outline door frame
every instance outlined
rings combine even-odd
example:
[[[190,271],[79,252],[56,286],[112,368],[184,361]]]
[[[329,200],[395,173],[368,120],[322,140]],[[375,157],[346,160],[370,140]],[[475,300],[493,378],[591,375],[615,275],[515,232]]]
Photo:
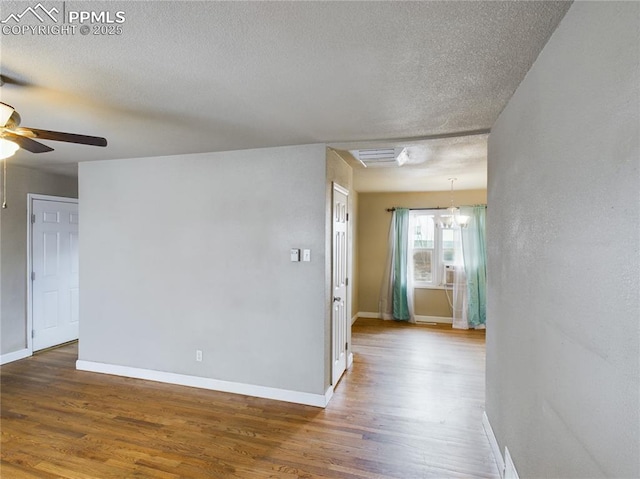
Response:
[[[79,204],[78,198],[74,198],[28,193],[27,196],[27,263],[26,267],[27,283],[27,321],[26,328],[27,348],[29,356],[33,355],[33,283],[32,279],[33,249],[33,230],[32,226],[33,204],[34,200],[49,201],[63,203],[72,203]]]
[[[333,298],[334,282],[335,275],[333,274],[334,256],[333,226],[334,222],[334,196],[336,191],[345,195],[347,199],[346,250],[347,259],[346,263],[347,273],[347,280],[345,300],[345,312],[346,316],[345,327],[345,336],[349,346],[346,352],[345,365],[345,371],[349,369],[353,362],[353,356],[351,348],[351,336],[350,332],[351,326],[351,318],[350,310],[352,281],[350,277],[351,270],[352,252],[349,241],[351,236],[350,231],[351,219],[349,215],[350,201],[351,196],[349,190],[333,180],[332,184],[331,207],[331,215],[332,219],[331,226],[332,230],[331,239],[331,265],[332,269],[331,280],[331,293],[330,298]],[[335,388],[337,384],[334,384],[333,375],[333,368],[334,364],[333,357],[334,352],[333,349],[334,340],[333,301],[330,299],[331,323],[331,379],[332,387]]]

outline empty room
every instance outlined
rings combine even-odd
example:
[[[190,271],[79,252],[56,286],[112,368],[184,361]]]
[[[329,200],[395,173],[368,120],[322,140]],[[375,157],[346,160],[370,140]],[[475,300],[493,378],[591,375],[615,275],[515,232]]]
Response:
[[[2,1],[0,11],[0,476],[10,478],[640,478],[640,2],[593,1],[235,2],[211,1]]]

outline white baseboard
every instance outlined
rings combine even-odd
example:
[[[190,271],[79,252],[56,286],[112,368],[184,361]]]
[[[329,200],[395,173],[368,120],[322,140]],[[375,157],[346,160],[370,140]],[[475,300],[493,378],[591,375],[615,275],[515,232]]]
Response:
[[[452,324],[453,318],[449,317],[429,316],[415,315],[416,323],[429,323],[448,324]],[[358,312],[356,317],[379,319],[383,318],[379,312]]]
[[[453,318],[449,317],[429,316],[415,315],[416,323],[426,323],[449,324],[453,324]]]
[[[32,352],[27,348],[13,352],[8,353],[0,355],[0,366],[8,363],[26,358],[32,356]]]
[[[356,315],[354,315],[351,319],[351,325],[353,325],[359,316],[357,312]]]
[[[509,448],[505,447],[505,466],[504,479],[520,479],[516,469],[508,449]]]
[[[347,368],[348,369],[352,367],[354,356],[353,358],[353,353],[349,353],[348,357]]]
[[[316,394],[234,382],[153,370],[81,360],[77,360],[76,365],[77,370],[134,378],[224,392],[276,400],[324,408],[328,403],[334,393],[331,385],[324,394]]]
[[[327,389],[324,396],[324,402],[325,406],[317,406],[320,407],[326,407],[326,406],[332,398],[334,393],[334,389],[333,385],[330,385]],[[310,405],[314,406],[313,404]],[[292,401],[287,401],[290,402]]]
[[[491,449],[497,466],[499,470],[500,475],[501,479],[505,477],[504,473],[505,471],[505,462],[500,451],[500,448],[492,428],[487,415],[484,411],[482,421],[485,432],[488,438]]]

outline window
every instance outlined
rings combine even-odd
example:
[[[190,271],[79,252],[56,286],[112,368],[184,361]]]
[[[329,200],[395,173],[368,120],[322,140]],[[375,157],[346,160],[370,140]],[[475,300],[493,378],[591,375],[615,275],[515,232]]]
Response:
[[[413,261],[414,282],[431,284],[434,280],[435,273],[433,267],[435,252],[435,229],[434,216],[425,214],[415,214],[411,211],[410,216],[414,220],[409,222],[413,229],[411,248]]]
[[[437,226],[439,214],[447,214],[446,210],[412,210],[410,214],[410,233],[409,238],[410,256],[413,260],[412,266],[414,283],[415,287],[430,288],[439,288],[451,283],[451,275],[447,275],[446,268],[453,267],[455,259],[455,233],[454,229],[441,228]]]

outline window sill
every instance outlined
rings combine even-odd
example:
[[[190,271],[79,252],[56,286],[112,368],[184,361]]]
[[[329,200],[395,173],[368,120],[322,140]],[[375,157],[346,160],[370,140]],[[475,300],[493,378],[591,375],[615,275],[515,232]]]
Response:
[[[414,285],[414,289],[426,289],[445,290],[453,290],[453,286],[435,285],[426,285],[420,284],[418,285]]]

